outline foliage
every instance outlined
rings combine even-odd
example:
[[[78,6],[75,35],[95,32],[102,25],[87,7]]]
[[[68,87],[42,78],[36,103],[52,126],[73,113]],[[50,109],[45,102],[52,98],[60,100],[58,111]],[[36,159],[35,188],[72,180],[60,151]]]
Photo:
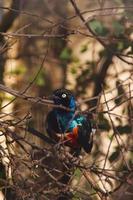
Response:
[[[72,52],[70,48],[66,47],[62,50],[62,51],[60,55],[60,59],[64,61],[68,61],[67,62],[71,61],[71,56]]]
[[[97,35],[102,36],[106,36],[107,35],[109,31],[108,30],[104,25],[103,23],[98,20],[95,19],[89,22],[90,27]]]

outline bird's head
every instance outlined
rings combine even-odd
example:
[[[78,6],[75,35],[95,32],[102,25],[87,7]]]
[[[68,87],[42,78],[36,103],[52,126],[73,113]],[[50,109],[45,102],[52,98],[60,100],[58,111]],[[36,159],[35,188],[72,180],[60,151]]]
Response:
[[[75,111],[76,107],[76,101],[74,96],[71,91],[70,91],[66,89],[58,89],[54,91],[52,97],[53,100],[56,105],[60,105],[70,109],[70,110]]]

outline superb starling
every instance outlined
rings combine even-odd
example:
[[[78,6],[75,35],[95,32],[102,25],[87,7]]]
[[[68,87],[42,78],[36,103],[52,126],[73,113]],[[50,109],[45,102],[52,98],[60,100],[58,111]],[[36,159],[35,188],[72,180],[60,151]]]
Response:
[[[57,90],[53,92],[52,98],[54,102],[55,106],[48,114],[46,121],[46,129],[49,136],[57,142],[61,142],[62,144],[70,146],[70,147],[76,151],[82,148],[88,153],[91,152],[93,142],[91,134],[92,134],[92,129],[90,120],[88,118],[87,114],[81,114],[77,111],[76,100],[72,92],[66,89],[57,89]]]

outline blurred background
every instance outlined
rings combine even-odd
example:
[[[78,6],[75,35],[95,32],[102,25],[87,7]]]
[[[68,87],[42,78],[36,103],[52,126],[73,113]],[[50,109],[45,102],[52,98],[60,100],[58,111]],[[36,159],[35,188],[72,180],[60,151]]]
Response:
[[[18,91],[21,95],[25,94],[31,96],[44,98],[49,96],[55,89],[64,87],[71,90],[75,95],[82,111],[87,111],[91,112],[94,125],[97,129],[94,139],[94,146],[91,155],[87,155],[83,153],[83,163],[87,168],[92,167],[88,173],[94,183],[87,179],[80,167],[73,167],[70,184],[72,191],[72,197],[67,199],[101,199],[128,200],[133,199],[133,138],[133,110],[132,105],[133,87],[133,1],[131,0],[66,0],[33,0],[29,1],[23,0],[0,0],[0,84],[1,84]],[[0,93],[0,103],[1,107],[0,122],[2,128],[0,138],[0,165],[1,195],[0,199],[17,199],[58,199],[59,190],[58,185],[54,186],[46,185],[47,179],[43,178],[44,170],[41,172],[41,177],[45,183],[45,189],[36,180],[40,175],[35,175],[40,172],[40,167],[35,174],[31,166],[25,164],[33,153],[33,144],[34,144],[45,150],[49,145],[42,140],[26,132],[26,126],[29,122],[36,129],[45,134],[45,119],[50,107],[25,101],[1,90]],[[9,135],[5,129],[5,124],[18,135],[24,138],[28,141],[32,142],[32,145],[22,142],[24,148]],[[51,152],[50,162],[63,172],[62,168],[52,153]],[[56,193],[46,193],[47,190],[52,190]],[[38,187],[39,189],[34,193],[34,189]],[[49,160],[44,164],[50,165]],[[23,130],[18,126],[25,126]],[[27,179],[30,180],[27,187]],[[55,172],[51,172],[53,176]]]

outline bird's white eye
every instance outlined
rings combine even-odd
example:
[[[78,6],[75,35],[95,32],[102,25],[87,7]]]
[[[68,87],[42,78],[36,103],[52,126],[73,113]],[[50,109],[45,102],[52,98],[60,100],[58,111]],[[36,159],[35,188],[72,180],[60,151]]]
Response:
[[[66,98],[67,95],[64,93],[62,94],[62,98]]]

